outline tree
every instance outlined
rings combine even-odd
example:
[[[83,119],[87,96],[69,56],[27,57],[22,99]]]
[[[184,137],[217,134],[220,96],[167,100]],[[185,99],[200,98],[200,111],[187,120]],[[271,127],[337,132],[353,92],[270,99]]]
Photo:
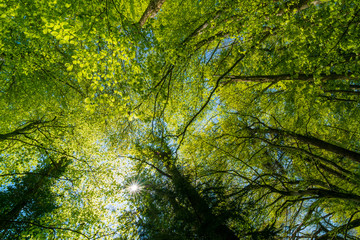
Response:
[[[50,165],[45,165],[34,171],[25,173],[20,173],[10,174],[15,176],[14,182],[14,186],[10,185],[0,194],[1,202],[1,239],[21,238],[22,234],[28,229],[37,224],[36,219],[40,218],[57,207],[50,190],[51,185],[62,173],[68,163],[66,158],[63,157],[57,162]],[[3,177],[7,175],[2,175]]]
[[[149,239],[153,238],[204,239],[255,239],[346,238],[357,238],[359,190],[359,43],[359,5],[356,1],[306,0],[272,1],[230,1],[226,0],[196,1],[71,1],[17,1],[7,0],[1,3],[0,48],[0,128],[2,209],[6,224],[2,228],[4,236],[17,238],[106,239]],[[143,180],[138,193],[130,194],[128,184],[137,176]],[[15,195],[20,197],[18,202],[9,201]],[[66,167],[57,164],[66,158]]]
[[[136,207],[140,213],[140,217],[137,221],[139,225],[139,230],[141,238],[146,239],[166,239],[170,238],[179,239],[238,239],[241,237],[251,237],[251,239],[271,239],[276,234],[276,230],[271,225],[257,226],[247,214],[250,212],[251,205],[238,199],[234,201],[229,193],[226,191],[228,179],[224,176],[215,177],[216,180],[206,177],[195,179],[192,173],[186,172],[190,170],[176,165],[182,160],[174,158],[174,154],[165,139],[153,139],[151,146],[139,146],[139,157],[131,156],[131,158],[139,162],[139,167],[138,171],[145,173],[142,177],[148,180],[136,184],[143,184],[140,191],[145,191],[140,197],[136,196],[132,198]],[[146,166],[152,167],[147,170]]]

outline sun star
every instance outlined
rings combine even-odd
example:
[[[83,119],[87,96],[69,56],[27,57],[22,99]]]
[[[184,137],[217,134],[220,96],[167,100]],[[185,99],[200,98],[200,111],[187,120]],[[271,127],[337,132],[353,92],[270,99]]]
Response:
[[[136,183],[132,183],[134,184],[131,184],[128,188],[130,192],[134,193],[140,191],[140,185]]]

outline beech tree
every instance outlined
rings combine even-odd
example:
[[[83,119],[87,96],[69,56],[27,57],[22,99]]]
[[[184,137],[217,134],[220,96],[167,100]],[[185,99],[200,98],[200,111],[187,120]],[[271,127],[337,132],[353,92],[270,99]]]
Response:
[[[359,38],[359,5],[357,1],[312,0],[266,1],[230,1],[226,0],[186,1],[143,0],[139,1],[21,1],[4,0],[0,5],[0,150],[0,195],[1,199],[0,236],[6,239],[294,239],[359,239],[359,115]]]

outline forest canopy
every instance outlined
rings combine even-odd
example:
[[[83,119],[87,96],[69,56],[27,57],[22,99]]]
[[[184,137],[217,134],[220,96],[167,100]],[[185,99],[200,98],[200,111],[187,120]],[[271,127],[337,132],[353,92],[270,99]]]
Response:
[[[355,0],[206,0],[176,0],[172,1],[158,0],[82,0],[1,0],[0,8],[0,239],[208,239],[212,240],[223,239],[360,239],[360,2]]]

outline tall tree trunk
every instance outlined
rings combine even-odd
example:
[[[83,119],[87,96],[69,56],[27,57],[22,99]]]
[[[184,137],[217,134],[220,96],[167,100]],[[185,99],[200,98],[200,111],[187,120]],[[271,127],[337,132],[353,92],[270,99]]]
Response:
[[[13,137],[15,137],[21,135],[25,135],[33,132],[37,130],[41,125],[45,126],[44,125],[51,122],[55,120],[56,118],[52,119],[54,120],[44,121],[39,120],[33,121],[31,121],[25,125],[9,133],[1,134],[0,135],[0,141],[7,140]]]
[[[260,83],[274,82],[286,80],[301,81],[313,81],[315,77],[311,74],[308,75],[304,74],[293,75],[287,74],[281,74],[279,75],[270,75],[248,76],[234,76],[236,75],[227,76],[226,78],[233,82],[262,82]],[[352,78],[345,75],[337,74],[331,74],[329,75],[324,75],[319,77],[323,80],[333,80],[346,79],[350,79]]]
[[[258,138],[263,142],[268,144],[273,147],[287,151],[292,152],[296,151],[301,153],[305,153],[306,157],[303,158],[303,160],[313,165],[316,160],[315,164],[321,169],[332,175],[349,182],[358,186],[360,184],[357,180],[352,177],[354,173],[325,158],[322,157],[312,153],[304,149],[296,147],[281,145],[275,144],[268,140],[262,138]]]
[[[140,20],[139,21],[140,28],[144,26],[146,22],[149,17],[151,18],[155,17],[158,12],[161,8],[165,1],[166,0],[150,0],[150,2],[147,7]]]
[[[328,198],[341,199],[356,202],[356,203],[360,203],[360,196],[354,194],[348,193],[344,193],[336,191],[323,189],[321,188],[310,188],[305,190],[291,191],[282,191],[271,187],[267,187],[269,188],[273,191],[283,195],[286,196],[317,196],[317,198]]]
[[[300,0],[299,3],[293,5],[289,7],[289,10],[297,9],[296,12],[296,13],[300,11],[304,10],[310,7],[309,5],[317,5],[321,4],[321,1],[318,0],[312,1],[309,3],[309,0]],[[277,16],[282,16],[285,12],[284,10],[280,10],[277,14]],[[292,1],[289,1],[287,5],[286,3],[285,6],[286,8],[289,3],[292,3]]]
[[[348,90],[326,90],[323,92],[336,93],[342,93],[350,95],[360,95],[360,91]]]
[[[304,143],[312,145],[324,150],[337,154],[352,160],[358,163],[360,163],[360,153],[353,151],[347,149],[336,145],[325,141],[314,137],[312,136],[307,136],[284,130],[273,128],[267,127],[269,128],[263,132],[274,133],[279,134],[285,136],[290,136]]]
[[[33,199],[37,195],[39,191],[43,186],[49,179],[51,177],[58,172],[60,167],[67,161],[65,158],[61,158],[57,163],[53,162],[53,164],[44,172],[39,175],[39,179],[34,182],[26,182],[26,188],[22,194],[21,199],[14,199],[14,201],[18,201],[16,205],[14,205],[8,212],[3,212],[0,218],[0,229],[5,229],[11,225],[12,221],[16,219],[24,208],[30,203],[32,203]]]
[[[332,230],[321,236],[316,238],[318,240],[336,239],[337,234],[341,233],[342,235],[346,230],[346,232],[356,227],[359,227],[360,225],[360,219],[357,219],[352,221],[347,224],[345,224],[335,228]],[[342,238],[340,239],[346,239],[344,238],[340,237]]]
[[[204,30],[210,26],[211,20],[214,20],[221,16],[222,10],[219,10],[215,12],[214,16],[209,17],[206,21],[193,31],[190,35],[186,37],[182,43],[183,44],[185,44],[192,39],[202,34]]]
[[[170,161],[171,157],[169,154],[164,154],[164,153],[160,155],[163,162],[168,172],[171,176],[171,180],[174,185],[177,192],[184,196],[188,199],[190,203],[192,208],[197,216],[200,223],[202,223],[198,227],[200,234],[204,234],[207,239],[211,239],[218,240],[222,239],[227,240],[239,240],[235,233],[224,224],[217,216],[212,213],[211,209],[207,203],[200,195],[197,191],[191,184]]]

